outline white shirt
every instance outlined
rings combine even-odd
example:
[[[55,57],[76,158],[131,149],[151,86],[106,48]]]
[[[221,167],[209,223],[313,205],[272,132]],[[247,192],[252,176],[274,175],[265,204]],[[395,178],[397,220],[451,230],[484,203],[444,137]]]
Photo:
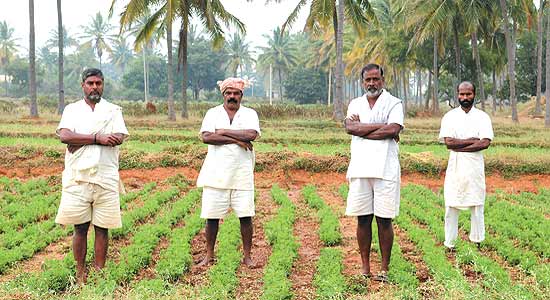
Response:
[[[376,178],[394,181],[399,181],[400,175],[400,166],[398,156],[399,149],[397,144],[394,139],[372,140],[357,136],[352,136],[351,143],[351,158],[346,177],[348,178]],[[359,115],[360,123],[381,124],[389,124],[394,123],[404,126],[404,118],[401,100],[393,96],[384,89],[371,110],[366,95],[353,99],[348,106],[347,116],[348,118],[355,114]]]
[[[108,190],[119,191],[119,161],[118,163],[119,149],[118,145],[114,147],[98,145],[86,145],[72,153],[66,150],[65,159],[65,168],[62,175],[63,188],[81,182],[87,182],[97,184]],[[60,129],[65,128],[80,134],[93,134],[97,133],[104,134],[120,133],[128,136],[128,132],[123,119],[121,107],[110,103],[103,98],[96,104],[94,110],[83,99],[74,103],[67,105],[64,110],[56,132],[58,135]]]
[[[460,208],[480,205],[484,204],[486,190],[483,155],[481,151],[475,152],[458,152],[450,150],[449,159],[445,177],[444,190],[445,205]],[[490,118],[487,113],[473,107],[467,114],[460,106],[446,113],[441,122],[441,127],[439,137],[440,142],[444,142],[445,137],[464,139],[471,138],[488,139],[493,140],[494,135]]]
[[[208,145],[208,152],[198,177],[197,182],[197,186],[201,187],[205,186],[222,189],[254,190],[254,173],[255,155],[254,151],[248,151],[244,149],[236,144],[228,144],[226,145]],[[235,115],[231,123],[229,117],[222,104],[208,110],[203,120],[200,133],[207,132],[215,133],[216,129],[228,129],[237,130],[254,129],[260,136],[260,131],[258,115],[254,110],[241,105]]]

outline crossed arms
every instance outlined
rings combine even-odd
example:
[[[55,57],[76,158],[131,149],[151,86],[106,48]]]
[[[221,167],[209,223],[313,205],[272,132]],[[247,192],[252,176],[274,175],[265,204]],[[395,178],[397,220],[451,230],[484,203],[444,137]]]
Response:
[[[360,123],[359,115],[353,115],[350,117],[345,119],[344,123],[346,131],[348,134],[374,140],[393,139],[399,142],[399,134],[402,128],[400,124],[394,123],[388,124],[376,123],[372,124],[364,123]]]
[[[113,147],[122,144],[126,136],[122,133],[104,134],[82,134],[76,133],[66,128],[62,128],[59,132],[59,137],[62,143],[67,144],[67,148],[70,153],[73,153],[80,148],[85,145],[90,145],[94,144]]]
[[[475,152],[483,150],[488,148],[490,144],[491,140],[486,138],[481,139],[477,138],[460,139],[448,137],[444,137],[444,142],[448,149],[458,152]]]
[[[235,130],[229,129],[216,129],[215,133],[206,131],[201,133],[201,138],[204,143],[212,145],[217,145],[236,144],[246,150],[253,150],[253,146],[251,142],[257,138],[258,133],[256,130],[252,129]]]

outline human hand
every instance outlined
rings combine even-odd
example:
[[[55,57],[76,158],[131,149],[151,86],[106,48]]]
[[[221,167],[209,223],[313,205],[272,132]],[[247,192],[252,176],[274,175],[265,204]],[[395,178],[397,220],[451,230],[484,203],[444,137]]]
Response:
[[[399,144],[400,138],[400,137],[401,136],[397,135],[393,138],[397,144],[398,142]]]
[[[238,145],[247,151],[249,150],[251,151],[253,150],[253,146],[251,142],[236,141],[237,145]]]
[[[219,135],[224,135],[226,130],[224,129],[217,129],[216,128],[215,133]]]
[[[97,134],[96,137],[96,143],[100,145],[103,145],[113,147],[122,144],[123,138],[115,134]]]
[[[348,118],[353,122],[360,122],[360,118],[359,115],[355,114],[352,115]]]

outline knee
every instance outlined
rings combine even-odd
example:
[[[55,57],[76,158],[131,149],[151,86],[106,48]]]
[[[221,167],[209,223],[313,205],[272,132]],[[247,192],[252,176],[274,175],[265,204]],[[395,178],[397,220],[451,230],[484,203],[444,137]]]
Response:
[[[251,225],[252,223],[252,217],[241,217],[243,218],[239,218],[241,226],[242,225]]]
[[[368,226],[372,222],[373,216],[374,215],[364,215],[362,216],[358,216],[357,218],[358,222],[358,226]]]
[[[79,224],[74,226],[74,234],[80,236],[85,236],[87,235],[90,223],[91,222],[86,222],[88,223]]]
[[[217,227],[219,223],[219,219],[207,219],[207,226],[211,227],[213,226]]]
[[[386,218],[376,217],[377,223],[378,226],[384,229],[391,228],[392,226],[392,219],[390,218]]]

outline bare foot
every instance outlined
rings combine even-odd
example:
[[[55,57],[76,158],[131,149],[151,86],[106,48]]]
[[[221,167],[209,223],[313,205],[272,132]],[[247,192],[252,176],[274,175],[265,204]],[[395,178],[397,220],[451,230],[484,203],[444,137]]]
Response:
[[[78,269],[77,267],[76,276],[76,282],[78,285],[82,285],[86,284],[87,278],[87,273],[85,269]]]
[[[242,263],[246,265],[248,268],[253,269],[258,267],[250,257],[247,257],[242,260]]]
[[[215,260],[214,258],[206,256],[204,259],[196,263],[198,268],[199,267],[208,266],[212,264]]]
[[[363,265],[361,269],[361,274],[366,277],[369,278],[373,275],[372,274],[370,271],[370,265]]]

